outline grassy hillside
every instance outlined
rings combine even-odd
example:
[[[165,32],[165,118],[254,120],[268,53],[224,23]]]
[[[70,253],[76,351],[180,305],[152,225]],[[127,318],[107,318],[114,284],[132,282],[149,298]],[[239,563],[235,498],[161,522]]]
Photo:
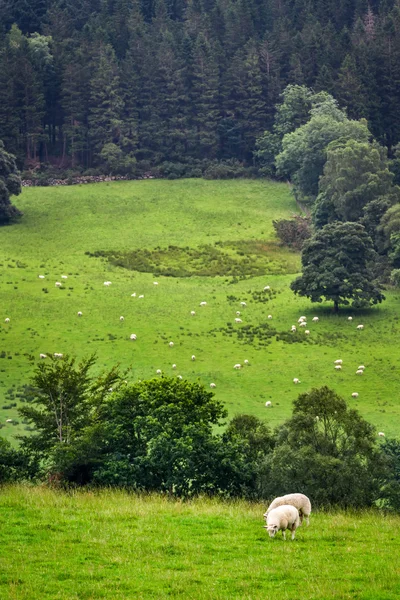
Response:
[[[399,434],[400,415],[398,366],[400,355],[399,294],[388,291],[385,304],[360,314],[343,311],[336,317],[329,306],[316,306],[294,296],[288,287],[300,265],[299,256],[277,246],[271,220],[291,215],[297,209],[286,185],[259,181],[214,182],[199,180],[159,181],[154,180],[67,187],[26,189],[16,202],[25,215],[19,224],[0,229],[0,421],[18,418],[15,405],[24,397],[19,387],[26,382],[40,353],[73,353],[80,357],[96,351],[100,367],[117,363],[132,368],[129,379],[155,377],[157,369],[217,386],[215,392],[228,408],[230,415],[244,411],[266,418],[273,427],[289,416],[293,398],[311,387],[326,384],[338,391],[371,422],[388,435]],[[300,315],[308,315],[310,335],[289,333]],[[1,434],[10,438],[25,425],[6,423]],[[342,372],[334,372],[333,360],[344,359]],[[249,366],[235,372],[233,365],[248,360]],[[367,366],[363,377],[354,375],[359,364]],[[357,323],[365,324],[364,331],[356,331]],[[353,391],[360,393],[357,401],[350,398]],[[238,310],[243,323],[234,323]],[[272,408],[265,409],[265,401],[272,400]],[[124,269],[117,264],[125,264],[138,270]],[[316,314],[320,320],[315,325],[310,319]],[[299,386],[293,384],[294,376],[302,380]],[[135,343],[129,340],[131,332],[137,335]],[[54,287],[56,281],[64,283],[61,288]],[[262,291],[267,284],[272,291]]]
[[[400,583],[397,556],[400,551],[400,540],[397,534],[400,518],[371,512],[353,513],[312,513],[310,527],[304,525],[297,530],[296,539],[283,541],[281,534],[271,540],[263,527],[264,505],[240,502],[226,503],[201,499],[188,503],[173,502],[156,496],[138,496],[117,492],[63,494],[40,488],[11,487],[3,489],[0,495],[0,596],[3,600],[84,599],[141,599],[188,598],[206,600],[244,599],[327,600],[331,599],[396,600],[400,594]]]

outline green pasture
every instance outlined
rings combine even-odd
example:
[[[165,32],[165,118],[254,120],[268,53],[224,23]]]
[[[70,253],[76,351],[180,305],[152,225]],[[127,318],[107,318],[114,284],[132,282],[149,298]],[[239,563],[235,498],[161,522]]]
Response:
[[[299,256],[277,245],[271,220],[289,216],[298,211],[287,185],[262,181],[149,180],[63,187],[25,189],[15,202],[25,215],[19,223],[0,230],[0,422],[4,424],[1,434],[11,439],[27,426],[18,419],[16,405],[24,399],[23,389],[41,353],[68,353],[81,357],[97,352],[99,369],[118,363],[129,370],[128,379],[155,377],[157,369],[208,385],[215,382],[215,392],[228,409],[230,416],[240,412],[256,414],[274,426],[290,416],[292,399],[314,386],[328,385],[337,391],[368,420],[387,435],[400,434],[400,381],[398,369],[400,354],[399,292],[387,290],[387,302],[361,314],[347,309],[334,316],[330,305],[312,305],[308,300],[295,297],[288,287],[300,265]],[[309,337],[300,328],[294,335],[289,330],[302,314],[308,316]],[[343,370],[335,372],[333,360],[343,359]],[[233,365],[248,360],[249,365],[236,372]],[[354,374],[361,363],[366,366],[364,376]],[[351,398],[352,391],[360,393],[357,401]],[[365,324],[362,332],[355,329],[358,323]],[[131,332],[137,334],[137,341],[129,340]],[[301,385],[293,385],[294,377],[300,378]],[[319,316],[319,323],[312,323],[312,316]],[[55,287],[55,281],[62,282],[62,288]],[[264,408],[269,399],[273,407]]]
[[[312,513],[309,528],[304,523],[297,531],[295,541],[283,540],[281,534],[271,540],[263,527],[265,505],[200,499],[189,502],[170,501],[159,496],[138,496],[116,491],[62,493],[43,488],[18,486],[2,489],[0,493],[0,597],[4,600],[109,600],[184,598],[207,600],[268,600],[272,599],[287,600],[397,600],[400,595],[400,578],[398,556],[400,551],[399,516],[370,512]]]

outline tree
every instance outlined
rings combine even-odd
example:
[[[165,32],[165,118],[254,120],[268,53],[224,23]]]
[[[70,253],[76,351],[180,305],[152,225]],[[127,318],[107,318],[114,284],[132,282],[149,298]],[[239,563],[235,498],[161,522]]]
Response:
[[[10,197],[12,195],[19,195],[21,191],[21,182],[19,172],[16,166],[15,157],[5,150],[3,142],[0,139],[0,225],[8,223],[23,214],[15,207],[11,204]]]
[[[326,151],[327,158],[322,175],[319,182],[319,195],[316,201],[316,205],[322,198],[324,203],[330,202],[334,212],[341,221],[358,221],[363,215],[363,208],[370,202],[384,196],[393,196],[392,204],[400,200],[400,188],[393,186],[393,175],[389,170],[389,165],[385,149],[376,143],[362,142],[350,138],[344,144],[341,139],[330,143]]]
[[[395,439],[387,439],[382,445],[382,450],[388,467],[383,486],[382,495],[384,499],[385,505],[397,511],[400,511],[400,441]]]
[[[302,253],[302,262],[303,274],[291,283],[291,289],[297,294],[308,297],[313,302],[321,302],[323,297],[328,301],[334,301],[334,309],[337,313],[340,304],[348,305],[352,300],[352,306],[356,307],[379,303],[385,298],[379,287],[373,283],[371,273],[368,267],[368,262],[373,261],[375,254],[372,241],[361,224],[347,222],[329,224],[324,227],[305,243]]]
[[[284,491],[291,488],[310,496],[315,504],[322,506],[338,505],[344,507],[354,507],[371,506],[379,496],[380,486],[384,473],[383,461],[376,445],[376,434],[374,428],[354,410],[348,408],[345,401],[332,390],[325,386],[300,395],[295,401],[292,416],[276,433],[276,444],[274,452],[267,457],[260,474],[259,482],[260,490],[264,496],[282,495]]]

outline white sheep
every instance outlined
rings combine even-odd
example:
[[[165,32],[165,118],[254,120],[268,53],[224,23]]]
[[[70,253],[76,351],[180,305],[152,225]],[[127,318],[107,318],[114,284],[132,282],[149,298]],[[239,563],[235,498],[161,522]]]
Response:
[[[195,316],[196,315],[195,311],[192,310],[190,314],[192,315],[190,316]]]
[[[203,301],[201,303],[200,301],[200,306],[206,306],[207,304],[207,302]]]
[[[243,322],[242,319],[238,318],[235,318],[235,323],[239,324]]]
[[[132,293],[131,296],[132,297],[136,297],[136,293]]]
[[[353,319],[353,317],[349,316],[347,320],[350,321],[354,320]]]
[[[354,392],[351,394],[352,398],[358,398],[359,394],[356,392]]]
[[[119,319],[122,323],[124,321],[124,317],[122,316],[121,315]]]
[[[270,407],[272,406],[272,402],[271,401],[267,401],[265,404],[266,407]]]
[[[383,432],[379,432],[378,435],[380,437],[385,437],[385,433]]]
[[[55,282],[55,287],[61,287],[62,285],[62,283],[60,282]]]
[[[105,281],[104,284],[104,286],[108,286],[107,287],[111,285],[111,282],[109,281]]]
[[[302,321],[299,326],[302,327],[306,327],[307,325],[308,324],[304,321]]]
[[[5,321],[5,323],[10,323],[10,318],[6,318]]]
[[[360,365],[359,367],[358,365],[358,370],[364,370],[365,368],[365,366],[364,365]]]
[[[360,369],[359,368],[356,372],[357,375],[362,375],[364,374],[364,370]]]
[[[298,510],[300,518],[300,523],[302,523],[304,517],[308,526],[309,524],[309,517],[311,513],[311,503],[308,497],[301,493],[293,493],[291,494],[287,494],[283,496],[275,498],[270,504],[264,516],[266,518],[271,511],[282,505],[289,505],[293,506]]]
[[[299,379],[298,378],[294,378],[293,381],[294,384],[299,384],[301,383]]]
[[[171,349],[174,345],[174,342],[170,341],[169,343],[169,347],[171,347]]]
[[[179,380],[182,380],[183,379],[182,375],[179,375],[177,376]]]
[[[47,358],[47,355],[43,353],[40,353],[39,357],[41,358],[39,359],[43,359]]]
[[[64,275],[61,275],[61,278],[66,279],[68,279],[68,276]]]
[[[241,312],[240,311],[236,311],[236,315],[239,316],[241,315]]]
[[[306,321],[306,317],[304,316],[300,316],[299,320],[298,318],[298,323],[303,323],[301,322]]]
[[[245,359],[244,362],[245,365],[249,365],[249,360],[247,359]]]
[[[269,291],[270,290],[270,286],[268,285],[264,287],[264,291]]]
[[[140,299],[144,298],[144,297],[143,293],[141,296],[140,294],[138,298]]]
[[[241,364],[237,363],[239,364],[235,364],[233,368],[238,370],[241,369]]]
[[[337,370],[341,370],[342,369],[342,365],[335,365],[335,367],[333,367]]]
[[[177,365],[176,364],[172,364],[172,369],[176,369]]]
[[[133,333],[130,335],[130,339],[132,340],[136,340],[137,339],[137,335]]]
[[[246,302],[242,301],[241,303],[240,301],[241,306],[246,307],[247,306]]]
[[[267,319],[268,317],[268,319],[272,319],[272,315],[268,315]]]
[[[192,355],[191,358],[192,361],[195,361],[196,360],[196,356],[194,355]]]
[[[271,538],[275,536],[278,531],[281,530],[284,539],[286,540],[286,531],[287,529],[291,531],[291,539],[293,540],[295,536],[295,532],[300,523],[299,513],[296,507],[289,505],[282,505],[270,511],[267,517],[267,524],[264,526],[267,530]]]
[[[304,334],[305,333],[307,335],[311,334],[310,333],[310,330],[305,330]]]
[[[297,330],[296,326],[294,325],[292,325],[291,330],[292,332],[296,332]]]
[[[318,322],[319,321],[319,317],[316,316],[312,318],[313,323],[314,322]]]
[[[78,317],[81,317],[83,315],[82,311],[78,311],[77,314]]]
[[[210,383],[210,388],[214,388],[212,389],[216,388],[216,384],[214,383]]]
[[[62,358],[63,356],[63,354],[61,353],[54,353],[54,357],[58,358]]]
[[[163,372],[159,369],[157,369],[156,373],[157,375],[161,375],[162,373]]]
[[[152,283],[156,286],[159,284],[157,283],[159,282],[155,281]]]
[[[363,324],[359,324],[358,326],[357,324],[357,329],[360,330],[361,330],[365,327],[364,326]]]
[[[342,359],[337,359],[339,360],[336,360],[335,359],[334,364],[338,365],[342,365],[343,361]]]

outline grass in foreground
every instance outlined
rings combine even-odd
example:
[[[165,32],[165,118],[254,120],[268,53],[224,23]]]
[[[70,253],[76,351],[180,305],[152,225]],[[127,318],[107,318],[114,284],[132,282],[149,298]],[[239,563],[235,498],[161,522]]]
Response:
[[[336,316],[329,305],[317,306],[295,296],[288,287],[300,265],[300,256],[279,247],[274,236],[272,220],[289,216],[298,210],[286,184],[256,181],[150,180],[67,187],[26,189],[15,202],[25,215],[19,224],[0,229],[0,423],[5,424],[0,434],[11,439],[27,425],[18,421],[17,406],[25,396],[19,386],[27,382],[40,353],[66,352],[81,357],[97,352],[99,368],[121,363],[122,367],[133,367],[129,379],[154,377],[158,368],[168,375],[176,373],[190,380],[216,384],[215,393],[228,409],[230,416],[241,411],[263,417],[273,427],[290,416],[293,398],[310,388],[328,385],[340,394],[379,430],[391,436],[400,434],[400,381],[397,368],[400,358],[399,292],[387,291],[387,302],[361,314],[343,310]],[[309,338],[302,331],[292,336],[290,329],[304,313],[308,318]],[[153,275],[155,267],[176,272],[180,277]],[[334,372],[333,361],[339,358],[344,359],[342,372]],[[250,366],[234,372],[233,365],[249,360]],[[118,260],[145,271],[131,270],[117,266]],[[242,280],[243,274],[256,274],[260,268],[266,274]],[[367,366],[363,377],[354,374],[360,364]],[[236,311],[241,311],[242,324],[235,323]],[[109,258],[89,256],[101,250]],[[272,294],[263,294],[264,285],[271,285]],[[366,326],[362,332],[355,329],[360,321]],[[302,380],[300,387],[293,384],[294,376]],[[129,340],[131,333],[137,333],[136,343]],[[360,393],[357,401],[351,398],[352,391]],[[272,409],[265,409],[265,401],[272,401]],[[64,283],[61,289],[55,287],[56,280]],[[319,324],[309,321],[318,314]],[[112,281],[111,287],[104,287],[104,281]],[[208,276],[198,275],[206,269]]]
[[[400,569],[397,557],[400,551],[399,516],[385,516],[374,512],[324,513],[312,514],[310,527],[299,527],[294,542],[282,540],[281,535],[272,541],[263,528],[264,505],[239,502],[227,503],[202,499],[187,503],[174,502],[158,496],[139,496],[113,491],[65,494],[45,488],[5,487],[0,493],[0,597],[4,600],[41,600],[45,598],[67,600],[188,598],[205,600],[240,599],[319,600],[340,599],[377,600],[397,600],[400,595]]]

